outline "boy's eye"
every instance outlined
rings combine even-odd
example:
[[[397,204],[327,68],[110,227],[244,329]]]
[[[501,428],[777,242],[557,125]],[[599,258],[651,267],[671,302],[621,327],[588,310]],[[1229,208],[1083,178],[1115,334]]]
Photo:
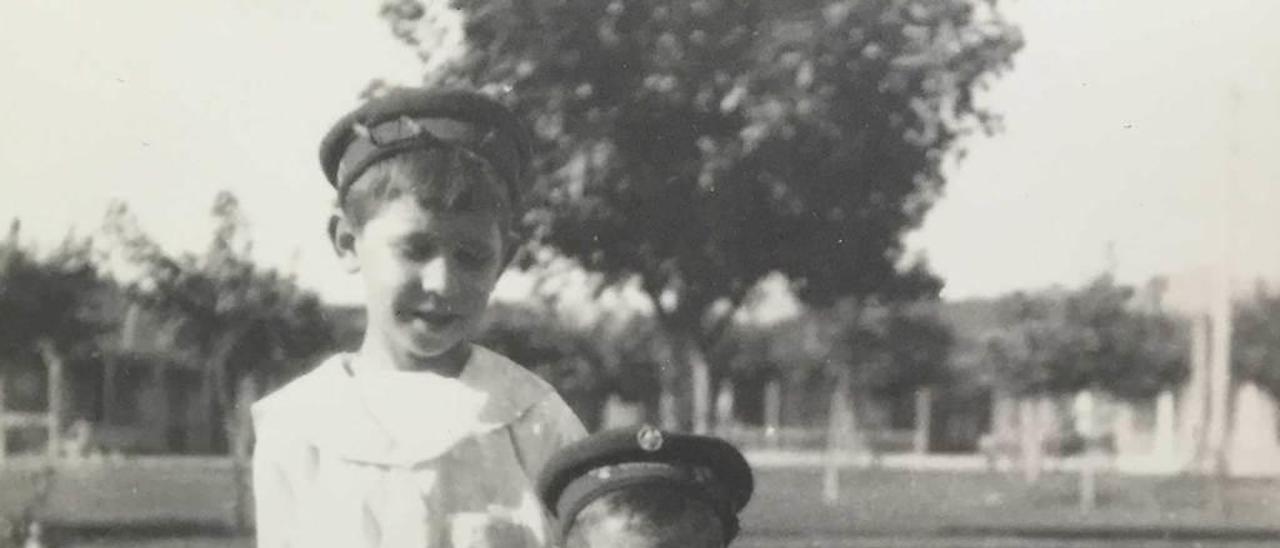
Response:
[[[402,256],[408,260],[417,261],[432,257],[435,253],[435,247],[429,244],[420,242],[406,243],[399,246],[399,251]]]
[[[460,262],[467,266],[474,267],[479,267],[487,265],[491,257],[489,252],[479,249],[463,247],[457,250],[455,255]]]

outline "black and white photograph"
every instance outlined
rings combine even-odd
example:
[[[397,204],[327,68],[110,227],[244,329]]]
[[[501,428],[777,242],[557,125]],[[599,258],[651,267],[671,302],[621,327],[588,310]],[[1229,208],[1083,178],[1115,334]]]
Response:
[[[1280,153],[1280,3],[1263,0],[319,0],[8,0],[0,8],[0,547],[31,548],[1248,548],[1280,545]]]

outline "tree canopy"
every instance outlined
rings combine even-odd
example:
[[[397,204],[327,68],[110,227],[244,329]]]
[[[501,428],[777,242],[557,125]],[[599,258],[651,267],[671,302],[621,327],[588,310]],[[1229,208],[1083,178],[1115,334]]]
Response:
[[[528,218],[534,243],[551,247],[614,283],[637,278],[682,357],[695,364],[723,333],[734,312],[760,280],[774,271],[785,275],[804,304],[827,307],[841,298],[903,300],[936,294],[940,284],[925,263],[908,258],[901,236],[918,225],[944,188],[943,164],[968,132],[994,128],[994,117],[975,100],[975,92],[1007,67],[1022,42],[1017,29],[1002,19],[992,3],[980,0],[839,0],[792,2],[709,0],[554,0],[514,1],[462,0],[455,3],[465,22],[466,54],[431,80],[489,88],[531,120],[536,138],[541,200]],[[430,58],[430,25],[418,0],[388,0],[383,11],[398,36]]]
[[[138,227],[124,207],[119,205],[109,212],[105,231],[127,260],[140,270],[139,275],[131,286],[135,298],[148,307],[164,312],[181,324],[187,343],[200,348],[206,358],[221,351],[224,361],[234,345],[243,342],[251,335],[264,344],[263,357],[274,365],[294,367],[328,348],[329,332],[318,296],[299,287],[292,277],[256,264],[250,255],[251,244],[236,197],[224,191],[217,196],[210,212],[216,224],[206,253],[176,255],[166,252]]]
[[[1062,294],[1016,294],[1006,298],[1004,304],[1005,330],[988,340],[988,355],[1001,381],[1018,393],[1072,393],[1086,389],[1097,389],[1122,399],[1146,398],[1181,382],[1188,373],[1189,344],[1186,324],[1156,309],[1146,309],[1135,305],[1133,288],[1114,284],[1109,276],[1102,276],[1083,288]]]
[[[719,360],[733,369],[733,374],[750,375],[763,372],[769,375],[785,374],[799,370],[820,371],[832,376],[842,368],[850,369],[861,393],[883,395],[900,395],[922,386],[941,383],[948,378],[950,353],[955,337],[930,304],[915,304],[907,306],[847,306],[819,312],[810,311],[775,325],[737,328],[722,340],[714,352]]]
[[[1237,304],[1234,311],[1232,339],[1232,366],[1234,374],[1243,380],[1254,382],[1271,392],[1275,397],[1280,397],[1280,296],[1260,287],[1250,299]]]
[[[123,204],[111,208],[103,229],[114,251],[137,272],[129,287],[131,299],[166,319],[178,335],[173,345],[183,347],[202,372],[210,416],[233,420],[230,413],[239,381],[252,374],[265,384],[281,383],[302,371],[333,345],[332,330],[317,295],[298,286],[293,277],[259,265],[251,259],[251,242],[235,196],[224,191],[217,196],[210,212],[216,225],[207,250],[202,254],[170,254],[143,232]],[[224,440],[220,433],[212,432],[210,440],[215,448]]]
[[[6,239],[0,243],[0,356],[9,357],[33,354],[41,340],[51,343],[62,352],[93,352],[96,336],[112,328],[116,322],[102,308],[106,295],[116,289],[98,270],[92,259],[90,242],[69,237],[47,257],[40,257],[31,249],[24,247],[20,240],[20,225],[15,220]]]

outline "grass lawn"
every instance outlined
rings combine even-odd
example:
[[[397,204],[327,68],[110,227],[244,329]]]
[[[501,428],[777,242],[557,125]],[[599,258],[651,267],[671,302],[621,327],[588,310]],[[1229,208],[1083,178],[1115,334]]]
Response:
[[[1280,530],[1280,480],[1230,480],[1219,488],[1214,481],[1191,477],[1145,477],[1104,475],[1099,478],[1099,509],[1086,515],[1077,509],[1076,475],[1051,473],[1032,486],[1014,476],[978,472],[873,470],[844,470],[841,475],[841,500],[828,506],[821,499],[821,472],[815,468],[758,469],[756,494],[743,515],[744,546],[1060,546],[1065,547],[1120,546],[1116,539],[1127,539],[1125,546],[1192,546],[1196,544],[1146,544],[1214,535],[1261,543]],[[233,523],[236,491],[233,470],[223,462],[174,460],[94,464],[60,470],[53,477],[53,488],[37,513],[48,522],[92,529],[116,540],[75,544],[89,546],[185,546],[231,548],[251,545],[248,539],[208,538],[210,534],[227,531]],[[38,471],[8,468],[0,470],[0,519],[15,519],[36,493]],[[1214,490],[1222,492],[1223,512],[1211,510]],[[1057,538],[1056,544],[1034,544],[1016,537]],[[831,539],[861,539],[854,545]],[[999,538],[1013,538],[1013,544],[1000,544]],[[1098,538],[1113,539],[1100,545]]]
[[[1032,539],[1011,537],[1001,538],[952,538],[886,537],[831,539],[810,539],[798,538],[784,539],[746,537],[735,540],[732,548],[1021,548],[1261,548],[1275,546],[1274,542],[1253,541],[1249,542],[1139,540],[1072,540]],[[247,538],[180,538],[164,540],[103,539],[72,543],[65,548],[253,548],[252,540]]]
[[[1123,530],[1138,536],[1165,530],[1171,536],[1203,530],[1230,530],[1239,533],[1280,529],[1280,480],[1229,480],[1223,485],[1203,477],[1100,476],[1098,507],[1094,512],[1082,513],[1078,508],[1078,477],[1072,473],[1048,474],[1033,486],[1012,475],[966,472],[879,470],[846,470],[841,473],[840,501],[827,506],[821,498],[821,471],[812,469],[777,469],[758,472],[756,494],[742,517],[747,531],[769,535],[822,533],[838,535],[919,534],[984,534],[1009,531],[1032,534],[1086,535],[1094,530]],[[1214,490],[1219,488],[1225,502],[1222,513],[1213,509]]]
[[[225,462],[205,460],[175,461],[170,462],[152,460],[120,463],[92,463],[58,469],[49,478],[50,488],[44,501],[38,505],[37,514],[42,520],[88,526],[174,524],[184,527],[229,526],[233,523],[236,495],[235,474]],[[0,470],[0,519],[15,516],[32,501],[42,471],[27,468],[16,470]]]

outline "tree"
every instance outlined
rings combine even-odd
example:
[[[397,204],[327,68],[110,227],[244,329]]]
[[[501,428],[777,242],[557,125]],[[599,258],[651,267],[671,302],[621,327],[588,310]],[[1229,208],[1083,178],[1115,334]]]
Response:
[[[950,327],[939,318],[930,303],[896,307],[889,311],[883,335],[883,345],[887,363],[892,366],[874,375],[872,385],[882,392],[899,395],[907,393],[923,386],[943,384],[949,374],[948,363],[954,340]]]
[[[2,422],[4,378],[16,360],[24,356],[41,359],[48,369],[50,426],[49,454],[57,455],[65,403],[62,380],[66,364],[74,358],[86,356],[99,350],[97,336],[113,327],[115,321],[103,312],[104,301],[116,288],[99,273],[92,260],[90,240],[69,237],[50,255],[41,259],[21,245],[19,223],[14,221],[5,241],[0,242],[0,422]]]
[[[21,246],[19,224],[15,221],[6,240],[0,243],[0,322],[0,351],[7,357],[35,351],[39,340],[45,339],[63,349],[82,348],[106,327],[104,318],[95,313],[94,306],[100,300],[97,295],[106,285],[91,262],[88,242],[68,238],[54,253],[43,259]]]
[[[255,377],[258,385],[284,382],[332,346],[331,332],[316,294],[300,288],[292,277],[255,265],[250,255],[251,246],[235,196],[225,192],[218,194],[211,212],[216,225],[209,247],[203,255],[170,255],[140,229],[122,203],[110,209],[104,230],[124,259],[138,271],[131,287],[133,297],[143,305],[168,317],[175,324],[181,343],[202,366],[202,389],[209,418],[225,420],[225,432],[209,431],[208,446],[219,451],[227,440],[241,440],[231,448],[239,452],[247,451],[244,417],[234,412],[237,393],[246,377]]]
[[[1070,394],[1085,390],[1099,390],[1124,400],[1145,399],[1182,382],[1188,372],[1186,325],[1158,310],[1143,310],[1133,306],[1133,288],[1117,285],[1106,275],[1078,290],[1058,295],[1036,295],[1016,294],[1004,300],[1006,331],[988,341],[989,355],[1000,379],[1017,394]]]
[[[1042,411],[1035,408],[1035,402],[1044,403],[1040,396],[1078,394],[1077,422],[1088,448],[1097,448],[1099,440],[1094,415],[1094,393],[1105,393],[1122,400],[1146,399],[1183,382],[1188,372],[1187,326],[1157,309],[1143,309],[1135,305],[1133,288],[1117,285],[1106,275],[1075,291],[1037,295],[1017,294],[1004,298],[1005,332],[989,338],[987,351],[998,380],[1012,392],[1023,396],[1021,437],[1029,481],[1038,477],[1045,425]],[[1081,475],[1081,506],[1088,510],[1095,504],[1094,466],[1085,466]]]
[[[988,2],[977,0],[837,0],[778,3],[763,0],[525,1],[462,0],[456,3],[465,20],[467,52],[437,79],[508,91],[500,95],[534,123],[541,198],[528,219],[535,243],[555,249],[615,284],[638,278],[674,351],[676,363],[663,381],[679,396],[678,421],[685,429],[706,430],[709,416],[706,354],[723,334],[737,309],[760,280],[774,271],[785,275],[804,303],[824,308],[842,298],[904,300],[936,292],[940,284],[923,263],[908,260],[900,237],[919,224],[944,187],[943,161],[972,129],[994,129],[994,117],[975,102],[974,91],[1008,66],[1022,39]],[[432,29],[413,24],[422,13],[419,0],[389,0],[383,11],[398,36],[416,47]]]
[[[862,306],[846,303],[832,310],[811,311],[771,326],[736,326],[713,351],[715,361],[729,365],[735,374],[745,377],[761,374],[770,375],[791,371],[806,371],[836,378],[848,373],[851,396],[902,396],[924,386],[943,383],[949,373],[947,367],[953,342],[952,330],[937,317],[931,303],[888,306]]]
[[[1238,379],[1253,382],[1266,389],[1274,396],[1280,399],[1280,295],[1273,294],[1260,286],[1251,299],[1237,305],[1234,312],[1232,339],[1232,360],[1233,376]]]
[[[237,199],[227,191],[217,194],[211,212],[216,225],[209,247],[202,256],[186,254],[175,257],[164,251],[139,228],[122,203],[109,210],[104,230],[124,259],[139,271],[131,293],[139,303],[170,318],[183,345],[200,364],[202,406],[211,425],[221,423],[222,429],[212,428],[207,432],[207,448],[218,452],[229,449],[234,458],[236,500],[234,510],[236,528],[246,526],[249,494],[244,468],[252,440],[247,406],[266,384],[284,382],[332,346],[332,332],[316,295],[299,287],[294,278],[256,265],[250,255],[251,245]]]
[[[662,389],[661,374],[664,364],[670,363],[670,349],[653,319],[642,314],[621,312],[604,314],[592,321],[585,333],[595,355],[599,356],[605,368],[608,391],[618,396],[622,401],[643,405],[646,416],[653,416],[660,410]]]
[[[922,387],[939,384],[946,378],[953,337],[950,328],[937,317],[932,302],[868,306],[855,303],[839,308],[839,314],[816,316],[817,321],[831,325],[822,346],[826,346],[825,370],[836,382],[837,389],[832,398],[851,399],[848,403],[838,405],[833,401],[831,408],[846,407],[856,414],[860,403],[873,396],[903,397]],[[857,416],[844,421],[860,427]]]
[[[1068,345],[1066,331],[1059,314],[1054,309],[1058,303],[1051,298],[1019,292],[1003,298],[1000,307],[1004,329],[999,333],[988,337],[986,344],[987,361],[994,370],[994,377],[1016,394],[1035,394],[1055,391],[1063,383],[1057,376],[1060,369],[1055,362],[1060,347]]]
[[[1132,288],[1117,285],[1108,276],[1104,276],[1067,298],[1065,311],[1067,324],[1073,331],[1074,344],[1058,349],[1064,354],[1057,362],[1064,367],[1064,388],[1100,390],[1121,399],[1130,400],[1150,398],[1164,389],[1181,384],[1188,372],[1188,345],[1185,325],[1158,310],[1142,310],[1133,304],[1134,292]]]

